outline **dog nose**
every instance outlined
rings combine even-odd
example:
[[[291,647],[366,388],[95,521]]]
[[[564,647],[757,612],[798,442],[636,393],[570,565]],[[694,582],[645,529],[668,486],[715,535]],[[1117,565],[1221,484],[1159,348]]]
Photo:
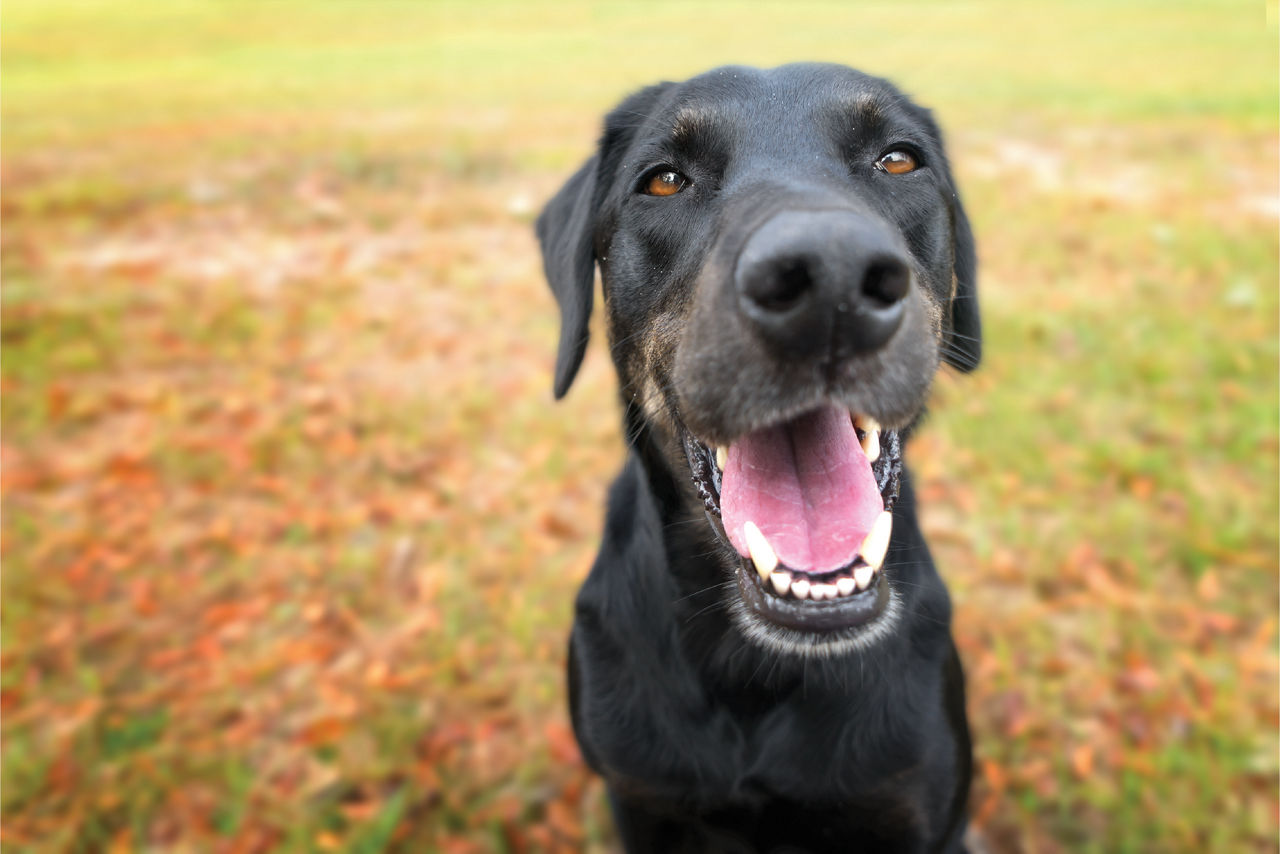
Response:
[[[785,211],[770,218],[751,235],[738,258],[734,274],[740,310],[764,339],[792,353],[801,354],[831,349],[844,356],[872,352],[885,346],[901,323],[912,278],[906,255],[891,239],[887,229],[853,211]]]

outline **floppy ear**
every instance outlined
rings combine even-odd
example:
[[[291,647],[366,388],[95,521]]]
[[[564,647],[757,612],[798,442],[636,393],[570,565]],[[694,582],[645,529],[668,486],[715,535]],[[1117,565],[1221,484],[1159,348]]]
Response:
[[[944,359],[960,371],[968,372],[976,368],[982,358],[981,327],[977,294],[977,262],[975,244],[970,225],[957,193],[952,192],[952,213],[954,242],[953,261],[956,286],[950,309],[951,325],[944,351]]]
[[[952,255],[955,286],[949,310],[950,322],[946,330],[943,345],[943,359],[962,372],[974,371],[981,359],[981,326],[977,294],[977,261],[975,245],[971,227],[957,191],[945,153],[942,133],[930,111],[918,107],[915,114],[927,126],[939,147],[941,171],[949,197],[953,242]]]
[[[609,189],[601,180],[618,172],[622,156],[638,128],[642,126],[659,99],[674,84],[663,82],[645,88],[629,96],[606,117],[597,155],[590,158],[548,203],[537,220],[535,229],[541,245],[546,276],[559,305],[561,316],[561,331],[555,370],[554,391],[557,400],[564,396],[576,375],[585,354],[593,296],[596,226]]]
[[[569,180],[546,206],[536,221],[536,232],[541,245],[545,274],[560,308],[561,326],[554,382],[555,399],[562,398],[574,379],[585,354],[588,338],[588,326],[593,302],[595,193],[598,157],[593,156]]]

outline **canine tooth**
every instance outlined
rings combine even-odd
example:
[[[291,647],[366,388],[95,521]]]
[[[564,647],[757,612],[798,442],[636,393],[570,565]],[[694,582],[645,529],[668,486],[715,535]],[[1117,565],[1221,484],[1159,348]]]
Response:
[[[798,599],[804,599],[808,598],[810,590],[810,583],[804,579],[797,579],[792,582],[791,589],[792,594]]]
[[[868,461],[874,463],[878,458],[880,451],[879,429],[866,431],[861,441],[861,446]]]
[[[727,463],[727,448],[723,447],[717,447],[715,453],[715,459],[717,467],[723,472]]]
[[[750,555],[754,565],[762,580],[768,580],[769,576],[778,565],[778,559],[776,554],[754,522],[748,520],[744,525],[744,533]]]
[[[769,580],[778,595],[785,595],[791,584],[791,578],[790,574],[784,571],[775,571],[769,576]]]
[[[869,433],[873,431],[878,432],[881,430],[881,425],[877,420],[870,416],[859,414],[854,416],[854,425]]]
[[[861,545],[859,553],[865,562],[874,570],[878,570],[882,565],[888,548],[892,527],[892,514],[888,511],[882,511],[875,521],[870,531]]]
[[[857,585],[855,581],[852,577],[841,577],[836,580],[836,586],[839,596],[847,596],[851,594],[857,589]]]
[[[863,450],[869,462],[875,462],[879,455],[880,451],[879,435],[882,427],[877,420],[870,416],[858,414],[853,417],[854,426],[861,429],[864,433],[860,443]]]
[[[868,588],[876,571],[872,566],[863,566],[854,570],[854,581],[859,590],[864,590]]]
[[[837,589],[834,584],[826,583],[816,583],[811,586],[810,597],[816,600],[836,598],[837,593]]]

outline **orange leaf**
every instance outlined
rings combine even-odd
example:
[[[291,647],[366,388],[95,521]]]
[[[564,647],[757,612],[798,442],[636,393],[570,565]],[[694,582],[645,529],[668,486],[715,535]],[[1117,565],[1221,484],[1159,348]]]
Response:
[[[303,729],[299,737],[306,743],[312,746],[331,743],[340,739],[347,729],[347,722],[341,718],[333,717],[325,717],[312,722]]]
[[[1071,754],[1071,765],[1078,778],[1085,779],[1092,775],[1094,764],[1094,754],[1093,747],[1087,743],[1076,747]]]
[[[559,800],[549,802],[547,816],[547,823],[561,837],[570,840],[578,840],[581,836],[582,831],[576,814],[567,804]]]
[[[46,403],[49,421],[59,421],[67,410],[70,394],[65,385],[61,383],[55,383],[49,387],[46,396]]]
[[[341,848],[342,844],[342,839],[330,831],[323,831],[316,836],[315,841],[316,846],[322,850],[337,850]]]
[[[1154,491],[1155,484],[1153,479],[1147,476],[1136,476],[1128,486],[1132,494],[1136,497],[1144,500],[1150,498]]]
[[[1221,590],[1221,586],[1216,571],[1211,568],[1203,573],[1197,584],[1197,594],[1201,600],[1211,602],[1217,599]]]
[[[577,763],[581,761],[576,741],[569,727],[556,721],[549,721],[544,730],[545,739],[552,757],[558,764]]]
[[[994,761],[989,759],[981,761],[983,774],[989,786],[996,792],[1002,791],[1005,787],[1007,783],[1007,775],[1004,769]]]

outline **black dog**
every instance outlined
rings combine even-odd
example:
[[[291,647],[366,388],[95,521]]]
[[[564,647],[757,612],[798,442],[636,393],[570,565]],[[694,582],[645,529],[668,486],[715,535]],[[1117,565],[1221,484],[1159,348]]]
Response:
[[[618,829],[628,851],[963,852],[971,758],[960,663],[949,632],[950,602],[921,536],[901,455],[904,432],[918,419],[940,358],[969,371],[980,356],[973,242],[933,119],[886,82],[839,66],[803,64],[765,71],[731,67],[641,90],[608,116],[598,152],[549,203],[537,223],[547,275],[563,315],[554,393],[565,395],[585,353],[596,265],[601,272],[610,343],[621,386],[630,458],[612,488],[600,554],[578,597],[569,661],[571,717],[585,758],[606,780]]]

